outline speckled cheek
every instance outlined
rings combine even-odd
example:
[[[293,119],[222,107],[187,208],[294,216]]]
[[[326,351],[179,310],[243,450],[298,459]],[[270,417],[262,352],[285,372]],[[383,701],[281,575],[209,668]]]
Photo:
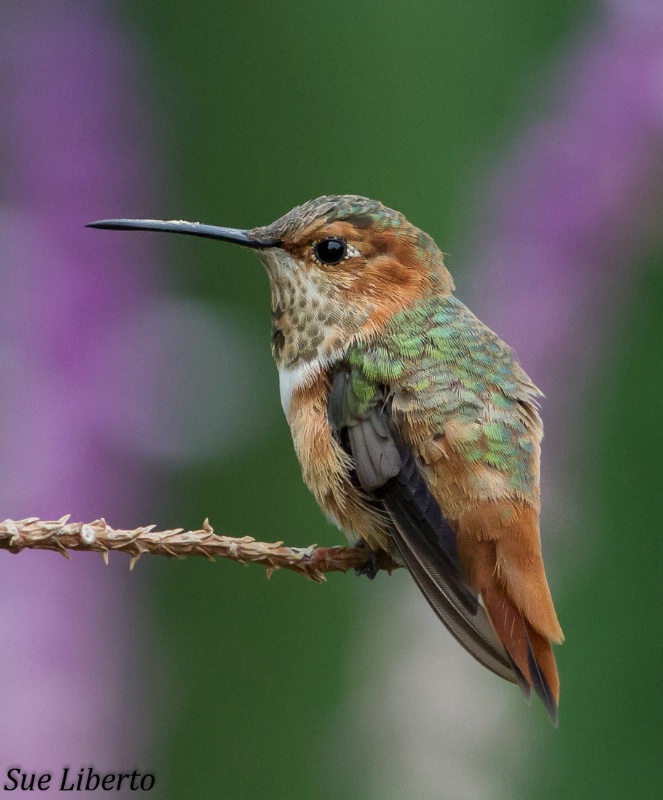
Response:
[[[339,348],[344,342],[344,322],[351,314],[351,310],[336,297],[334,286],[324,276],[305,268],[283,251],[263,252],[261,257],[269,275],[272,292],[272,347],[277,363],[290,367],[313,359]]]

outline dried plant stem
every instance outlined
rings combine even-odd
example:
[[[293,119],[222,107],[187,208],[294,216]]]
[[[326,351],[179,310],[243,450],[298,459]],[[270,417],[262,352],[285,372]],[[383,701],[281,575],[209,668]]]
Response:
[[[282,542],[267,543],[257,541],[251,537],[234,538],[215,534],[207,519],[201,529],[194,531],[176,529],[158,532],[153,530],[153,525],[132,530],[118,530],[111,528],[103,518],[87,523],[70,523],[68,515],[56,521],[44,521],[37,518],[29,518],[18,521],[6,520],[0,523],[0,548],[17,554],[25,549],[53,550],[69,558],[69,551],[100,552],[107,564],[109,551],[119,551],[130,555],[130,569],[144,553],[179,558],[190,556],[201,556],[213,561],[219,556],[242,564],[257,563],[266,566],[268,578],[274,570],[281,568],[298,572],[317,582],[325,581],[325,573],[365,566],[370,556],[366,549],[339,546],[319,548],[314,545],[306,548],[285,547]],[[377,567],[390,571],[398,567],[385,553],[378,553]]]

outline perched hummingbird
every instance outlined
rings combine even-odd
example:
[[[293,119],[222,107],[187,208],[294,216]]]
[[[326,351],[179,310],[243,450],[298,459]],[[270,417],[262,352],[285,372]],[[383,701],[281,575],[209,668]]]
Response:
[[[563,640],[544,571],[539,534],[539,468],[542,427],[536,398],[541,395],[506,344],[453,296],[454,284],[435,241],[397,212],[363,196],[323,196],[295,208],[270,225],[242,230],[178,221],[117,219],[92,223],[89,227],[166,231],[219,239],[254,249],[265,266],[271,286],[272,350],[279,372],[281,400],[305,481],[328,518],[343,530],[352,544],[364,544],[373,553],[382,550],[408,569],[426,599],[455,638],[482,664],[506,680],[518,683],[527,696],[534,687],[556,725],[560,685],[551,643]]]

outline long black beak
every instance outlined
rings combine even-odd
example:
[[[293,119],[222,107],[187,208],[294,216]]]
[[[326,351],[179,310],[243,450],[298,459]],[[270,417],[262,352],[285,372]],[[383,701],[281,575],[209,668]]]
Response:
[[[86,227],[101,229],[126,230],[161,231],[177,233],[215,239],[238,244],[242,246],[257,249],[263,249],[278,246],[280,241],[273,239],[260,239],[254,238],[245,230],[222,227],[184,221],[172,221],[129,219],[113,219],[97,221],[87,224]]]

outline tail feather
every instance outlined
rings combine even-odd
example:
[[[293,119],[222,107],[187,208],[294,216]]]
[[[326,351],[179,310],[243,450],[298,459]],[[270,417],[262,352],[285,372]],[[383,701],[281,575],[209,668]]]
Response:
[[[554,726],[557,727],[558,723],[559,679],[555,662],[552,652],[552,648],[549,642],[545,639],[545,649],[548,651],[544,654],[551,662],[545,673],[541,671],[540,664],[541,654],[536,655],[531,642],[528,655],[528,664],[535,691],[543,702]],[[552,690],[545,675],[550,675],[554,680],[556,685],[554,690]]]
[[[500,639],[506,648],[518,671],[522,676],[527,685],[532,687],[543,702],[555,726],[557,725],[557,712],[559,696],[559,678],[551,645],[548,639],[537,632],[502,589],[495,581],[491,586],[482,588],[481,594],[490,619]]]
[[[522,677],[521,686],[531,687],[542,700],[555,726],[559,697],[559,679],[551,642],[563,639],[546,580],[541,555],[538,528],[538,515],[533,507],[505,503],[486,504],[463,516],[459,538],[460,555],[470,575],[472,585],[480,594],[492,625],[514,664],[516,677]]]

